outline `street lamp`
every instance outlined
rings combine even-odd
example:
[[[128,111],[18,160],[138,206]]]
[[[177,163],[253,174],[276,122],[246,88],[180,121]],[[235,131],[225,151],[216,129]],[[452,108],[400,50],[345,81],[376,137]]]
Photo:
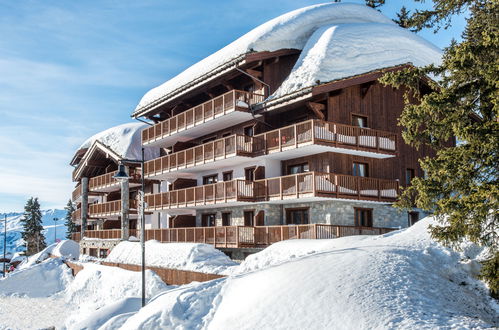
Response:
[[[59,219],[54,217],[53,219],[54,223],[54,243],[58,242],[57,241],[57,229],[56,224]]]
[[[122,159],[119,165],[118,172],[112,177],[120,182],[124,181],[128,181],[130,177],[126,171],[124,163],[135,163],[141,165],[141,182],[140,211],[140,219],[141,227],[140,232],[141,236],[140,240],[141,246],[141,256],[142,294],[142,307],[144,307],[146,299],[145,288],[145,219],[144,210],[145,206],[144,201],[145,186],[144,175],[144,148],[142,148],[141,153],[142,159],[140,160]]]
[[[7,229],[7,216],[5,213],[4,218],[4,236],[3,253],[3,277],[5,277],[6,273],[6,262],[5,264],[6,258],[6,245],[7,239],[6,241]]]

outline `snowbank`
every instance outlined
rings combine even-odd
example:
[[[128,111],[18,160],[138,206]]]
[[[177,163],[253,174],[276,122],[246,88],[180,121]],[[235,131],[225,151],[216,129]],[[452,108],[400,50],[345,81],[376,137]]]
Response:
[[[411,62],[417,65],[429,64],[440,59],[440,54],[438,49],[418,36],[399,27],[383,14],[365,5],[346,3],[325,3],[295,10],[273,19],[257,27],[225,47],[187,69],[170,80],[146,93],[135,109],[135,113],[173,95],[188,84],[232,61],[236,62],[241,56],[250,52],[273,51],[284,49],[296,49],[303,50],[299,61],[287,81],[270,99],[297,91],[301,88],[314,86],[316,81],[326,82],[391,66]]]
[[[57,246],[57,242],[48,246],[44,249],[38,253],[28,257],[28,258],[21,262],[17,268],[18,269],[20,270],[29,268],[36,264],[41,262],[45,260],[50,257],[50,255],[55,247]]]
[[[375,328],[379,329],[446,328],[487,328],[499,325],[499,306],[490,299],[482,283],[473,278],[470,273],[469,260],[463,260],[464,255],[453,252],[433,241],[426,230],[431,219],[424,219],[411,228],[380,236],[364,237],[350,237],[312,242],[299,240],[278,243],[254,256],[241,265],[240,274],[223,279],[179,288],[157,296],[144,308],[120,323],[127,329],[173,328],[178,327],[198,329],[309,329],[358,329]]]
[[[77,324],[89,323],[94,316],[95,310],[107,305],[113,304],[124,298],[141,296],[141,273],[129,271],[114,267],[110,267],[88,263],[84,267],[76,276],[72,282],[67,288],[65,293],[67,303],[78,307],[78,312],[70,316],[66,323],[69,329],[75,329],[79,328]],[[153,271],[146,270],[146,297],[149,299],[158,293],[169,288]],[[108,306],[109,314],[113,309],[113,307]],[[120,308],[116,307],[115,312]],[[103,314],[108,313],[103,310]]]
[[[62,240],[64,241],[59,242],[53,249],[51,253],[53,256],[62,257],[68,258],[74,260],[78,260],[79,258],[79,245],[77,242],[70,240]]]
[[[154,240],[150,240],[145,243],[146,259],[146,265],[156,267],[193,271],[214,274],[219,274],[225,272],[229,267],[233,267],[239,265],[228,258],[223,252],[208,244],[188,243],[161,243]],[[121,242],[114,248],[105,260],[111,262],[137,265],[141,264],[141,254],[140,243],[134,242]]]
[[[95,141],[99,141],[115,152],[123,158],[134,159],[141,159],[141,150],[142,146],[141,141],[141,131],[145,128],[150,127],[146,124],[136,122],[134,123],[129,123],[116,126],[96,134],[85,141],[78,149],[79,150],[91,147]],[[159,149],[155,148],[144,148],[144,155],[145,161],[159,157]]]
[[[68,284],[72,281],[72,277],[71,270],[59,259],[50,259],[38,264],[36,264],[28,268],[11,273],[4,279],[0,279],[0,295],[8,295],[25,296],[33,298],[40,297],[47,297],[52,295],[65,289]]]

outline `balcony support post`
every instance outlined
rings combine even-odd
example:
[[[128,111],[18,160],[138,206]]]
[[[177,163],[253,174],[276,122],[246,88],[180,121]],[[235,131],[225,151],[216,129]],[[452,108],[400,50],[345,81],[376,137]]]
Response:
[[[88,200],[89,182],[89,178],[84,176],[81,180],[81,193],[82,197],[81,206],[81,238],[85,237],[86,227],[87,229],[88,211]]]
[[[129,184],[128,180],[122,180],[120,184],[121,186],[121,240],[128,240],[129,236]],[[128,167],[125,167],[127,172],[129,171]],[[139,225],[140,221],[137,221],[137,225]],[[140,229],[136,232],[140,234]]]

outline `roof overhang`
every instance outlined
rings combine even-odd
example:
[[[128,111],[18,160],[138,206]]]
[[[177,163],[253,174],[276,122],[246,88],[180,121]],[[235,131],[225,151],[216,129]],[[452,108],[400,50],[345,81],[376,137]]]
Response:
[[[98,153],[99,154],[103,155],[105,159],[108,159],[117,164],[123,158],[111,149],[99,141],[97,139],[92,145],[85,153],[81,160],[76,167],[73,172],[73,181],[77,181],[81,179],[84,175],[86,171],[84,171],[90,167],[95,167],[95,165],[92,165],[92,159],[99,158],[103,157],[98,157]]]

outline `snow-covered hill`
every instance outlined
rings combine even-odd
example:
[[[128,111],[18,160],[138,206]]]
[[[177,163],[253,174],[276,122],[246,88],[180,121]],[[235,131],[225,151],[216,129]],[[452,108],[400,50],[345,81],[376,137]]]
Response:
[[[11,253],[20,252],[25,250],[24,242],[21,237],[22,227],[21,220],[23,216],[23,213],[18,213],[13,212],[9,213],[0,213],[0,255],[3,255],[3,244],[5,223],[4,220],[7,214],[7,253]],[[54,243],[55,239],[55,234],[57,234],[57,239],[65,239],[66,235],[66,228],[64,224],[64,218],[66,214],[66,210],[56,209],[49,209],[47,210],[42,210],[42,222],[44,229],[45,240],[48,245]],[[54,226],[54,218],[61,219],[56,222],[56,226]],[[54,231],[56,227],[58,231]]]

